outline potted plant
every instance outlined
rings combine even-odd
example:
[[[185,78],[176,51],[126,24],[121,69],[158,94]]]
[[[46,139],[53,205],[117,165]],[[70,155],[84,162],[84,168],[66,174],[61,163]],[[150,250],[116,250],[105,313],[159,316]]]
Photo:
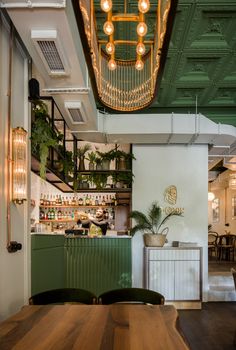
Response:
[[[116,150],[111,149],[113,150],[111,150],[107,152],[96,151],[98,155],[101,160],[101,169],[104,170],[110,170],[110,162],[115,159],[114,151]]]
[[[54,147],[55,149],[58,147],[58,143],[63,139],[63,135],[58,133],[54,130],[50,124],[50,120],[48,112],[47,106],[42,100],[32,101],[34,115],[35,119],[32,123],[31,134],[31,143],[32,153],[39,156],[40,164],[40,177],[44,179],[46,178],[46,169],[47,159],[49,155],[49,151],[50,147]]]
[[[133,174],[131,171],[129,171],[124,172],[115,172],[112,176],[113,183],[116,188],[130,188],[133,180],[134,175]]]
[[[85,159],[89,161],[89,170],[94,170],[95,168],[95,167],[97,156],[96,152],[90,151],[92,152],[88,153],[87,157]]]
[[[124,170],[131,169],[131,161],[136,159],[132,153],[127,153],[123,151],[119,150],[114,150],[113,152],[113,156],[116,161],[117,169],[120,170]]]
[[[87,143],[85,144],[83,145],[85,146],[81,146],[77,151],[77,155],[79,159],[79,171],[81,171],[85,170],[85,166],[84,162],[85,158],[85,154],[90,150],[91,150],[91,145]]]
[[[162,209],[155,200],[155,202],[153,202],[148,210],[147,214],[135,210],[130,213],[130,217],[136,221],[136,225],[130,231],[131,235],[134,235],[138,231],[142,231],[144,234],[144,242],[146,246],[163,246],[166,240],[166,237],[168,233],[169,229],[168,227],[161,228],[172,216],[181,216],[183,215],[174,211],[167,215],[163,217]]]
[[[73,158],[73,152],[67,150],[61,145],[58,146],[58,151],[59,151],[61,156],[58,161],[59,166],[59,170],[63,171],[66,179],[71,181],[71,175],[75,174],[74,173],[74,169],[75,165]]]
[[[104,173],[96,173],[94,172],[89,175],[90,182],[95,185],[96,189],[100,190],[105,188],[107,184],[108,174]]]

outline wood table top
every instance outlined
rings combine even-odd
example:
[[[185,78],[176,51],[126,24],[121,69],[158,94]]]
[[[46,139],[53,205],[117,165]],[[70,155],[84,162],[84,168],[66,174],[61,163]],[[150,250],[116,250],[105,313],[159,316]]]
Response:
[[[20,312],[11,317],[0,324],[0,349],[5,350],[9,349],[20,350],[36,349],[45,350],[51,349],[56,350],[66,349],[91,350],[151,350],[155,349],[168,350],[189,349],[175,326],[178,316],[177,310],[172,305],[160,306],[133,304],[91,305],[83,305],[67,304],[65,305],[46,305],[40,306],[32,305],[23,307]]]

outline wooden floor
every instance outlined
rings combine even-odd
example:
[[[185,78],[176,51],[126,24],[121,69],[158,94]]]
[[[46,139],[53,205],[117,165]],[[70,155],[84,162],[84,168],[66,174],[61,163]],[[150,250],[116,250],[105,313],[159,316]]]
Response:
[[[236,302],[209,302],[203,304],[202,310],[178,310],[179,316],[179,324],[183,334],[189,345],[192,350],[236,350]]]

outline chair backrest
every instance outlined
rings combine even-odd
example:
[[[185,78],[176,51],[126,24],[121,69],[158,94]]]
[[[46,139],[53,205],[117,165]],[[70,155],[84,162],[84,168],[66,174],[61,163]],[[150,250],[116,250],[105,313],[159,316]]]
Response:
[[[236,236],[234,235],[229,234],[231,235],[224,234],[226,235],[223,235],[219,236],[220,244],[223,245],[230,245],[230,246],[234,247]]]
[[[91,292],[83,289],[71,288],[64,288],[60,289],[57,289],[45,291],[40,293],[33,296],[29,299],[29,304],[34,305],[58,304],[62,304],[68,302],[78,303],[89,304],[95,304],[96,302],[96,295],[95,295]]]
[[[233,276],[235,288],[236,291],[236,270],[233,268],[231,268],[231,271]]]
[[[140,288],[123,288],[121,289],[111,290],[100,295],[98,299],[100,304],[111,304],[121,302],[131,303],[134,302],[149,304],[158,305],[163,305],[165,300],[164,296],[157,292],[151,290]]]
[[[216,245],[218,237],[218,233],[216,232],[209,232],[208,235],[208,244],[212,245]]]

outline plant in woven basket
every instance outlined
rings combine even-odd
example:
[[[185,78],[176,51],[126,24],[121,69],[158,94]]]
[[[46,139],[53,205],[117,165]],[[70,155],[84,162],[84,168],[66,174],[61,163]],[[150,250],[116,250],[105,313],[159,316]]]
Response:
[[[163,217],[162,209],[155,200],[155,202],[153,202],[148,210],[147,214],[143,213],[139,211],[135,210],[130,213],[130,217],[134,219],[137,224],[132,228],[130,232],[132,236],[138,231],[142,231],[144,235],[145,244],[149,246],[152,245],[162,246],[165,243],[167,234],[168,234],[169,228],[167,227],[162,228],[165,223],[173,216],[182,216],[182,214],[174,211]],[[149,243],[145,241],[153,239],[157,242],[155,243]]]

